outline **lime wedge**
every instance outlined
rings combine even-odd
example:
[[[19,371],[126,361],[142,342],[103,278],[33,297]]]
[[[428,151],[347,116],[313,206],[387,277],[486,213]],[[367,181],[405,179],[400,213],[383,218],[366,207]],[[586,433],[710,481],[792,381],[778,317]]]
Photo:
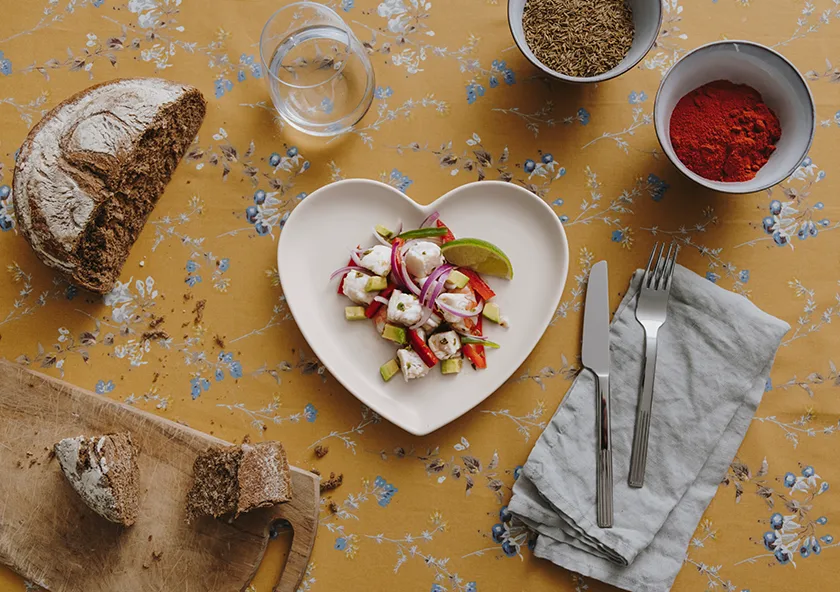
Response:
[[[471,269],[481,274],[495,276],[511,280],[514,274],[512,264],[503,251],[496,246],[484,240],[472,238],[462,238],[441,245],[441,251],[447,261],[454,265]]]

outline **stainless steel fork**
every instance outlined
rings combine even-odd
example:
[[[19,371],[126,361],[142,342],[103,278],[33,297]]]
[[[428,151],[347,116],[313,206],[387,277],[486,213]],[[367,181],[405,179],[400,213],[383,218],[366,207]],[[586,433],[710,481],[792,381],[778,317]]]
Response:
[[[665,322],[672,277],[679,248],[677,244],[672,242],[665,255],[665,244],[655,244],[642,280],[635,313],[637,320],[645,329],[645,356],[643,362],[643,379],[638,402],[629,476],[629,487],[643,488],[646,465],[654,382],[658,331]]]

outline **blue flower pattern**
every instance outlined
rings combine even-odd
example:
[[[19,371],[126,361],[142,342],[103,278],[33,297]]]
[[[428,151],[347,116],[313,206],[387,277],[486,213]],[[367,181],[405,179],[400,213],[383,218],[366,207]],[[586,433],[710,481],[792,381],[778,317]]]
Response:
[[[412,185],[414,181],[394,167],[385,181],[390,185],[405,193],[410,185]]]
[[[9,185],[5,184],[0,185],[0,228],[4,233],[11,230],[15,227],[14,212],[14,205],[11,196],[11,189]]]
[[[94,389],[97,394],[103,395],[112,392],[115,388],[115,383],[111,380],[106,381],[102,380],[98,380],[96,384]]]
[[[4,52],[0,49],[0,71],[4,76],[8,76],[12,74],[12,61],[4,56]]]
[[[506,61],[497,59],[492,61],[490,70],[487,74],[487,86],[494,89],[500,86],[500,82],[508,86],[512,85],[516,83],[516,77],[514,71],[507,66]],[[473,80],[466,87],[466,96],[468,104],[472,104],[485,95],[486,89],[483,83]]]
[[[439,74],[433,70],[445,71],[446,68],[457,78],[446,86],[430,87],[441,102],[452,101],[456,105],[445,125],[446,133],[439,137],[417,137],[418,148],[410,155],[407,143],[416,139],[410,136],[411,125],[395,134],[403,150],[397,157],[391,142],[377,137],[377,146],[384,149],[373,153],[369,163],[384,162],[388,165],[374,165],[361,173],[374,176],[384,170],[381,180],[404,192],[418,192],[417,197],[431,189],[413,159],[420,161],[438,148],[440,142],[454,141],[453,153],[459,158],[459,165],[468,159],[476,160],[471,148],[457,147],[466,132],[460,122],[462,114],[487,115],[496,108],[527,104],[518,101],[533,94],[535,107],[539,107],[536,89],[542,83],[533,78],[533,72],[525,61],[514,60],[487,34],[475,47],[465,43],[461,31],[445,37],[437,30],[437,35],[429,35],[430,28],[441,21],[427,17],[437,11],[436,18],[443,12],[443,5],[432,7],[414,0],[338,0],[330,5],[351,23],[351,17],[344,15],[352,11],[353,27],[364,44],[373,39],[364,32],[367,25],[375,25],[376,39],[367,49],[375,60],[379,85],[374,90],[375,102],[370,115],[358,127],[363,128],[376,118],[376,108],[387,103],[392,103],[386,110],[393,110],[400,101],[415,96],[402,87],[403,77],[426,76],[426,82]],[[646,116],[651,113],[655,84],[651,86],[638,75],[632,88],[616,86],[609,105],[595,103],[588,98],[580,100],[558,100],[555,111],[546,117],[553,117],[555,124],[568,126],[558,131],[552,125],[542,125],[537,140],[530,140],[524,149],[518,137],[525,130],[512,128],[515,120],[509,115],[497,115],[511,120],[499,120],[511,125],[511,141],[508,172],[514,177],[505,179],[540,193],[541,197],[555,208],[559,221],[569,225],[570,246],[590,247],[597,257],[610,257],[616,248],[624,247],[638,239],[640,248],[647,229],[640,228],[640,224],[628,224],[628,216],[615,215],[622,220],[601,226],[606,220],[598,220],[590,239],[582,226],[577,226],[577,208],[580,202],[577,182],[590,154],[594,166],[601,157],[613,150],[620,160],[629,154],[627,162],[648,162],[649,168],[636,167],[631,175],[639,179],[638,192],[634,197],[638,215],[650,201],[662,203],[657,207],[664,209],[679,208],[685,183],[660,155],[645,153],[656,144],[648,141],[652,137],[652,127],[644,128]],[[803,320],[787,310],[771,311],[796,326],[785,339],[798,339],[797,326],[803,327],[802,334],[807,335],[811,327],[818,327],[829,338],[833,335],[835,318],[827,307],[834,295],[833,282],[837,279],[825,274],[831,252],[828,239],[823,238],[839,227],[836,204],[831,201],[831,192],[823,187],[833,166],[823,150],[823,170],[814,161],[820,152],[815,152],[802,161],[794,176],[769,192],[743,197],[754,201],[755,209],[749,227],[743,229],[745,243],[722,253],[716,251],[714,240],[703,241],[702,231],[688,226],[689,233],[670,227],[666,229],[684,243],[685,252],[694,260],[694,269],[706,275],[707,280],[735,289],[762,306],[763,291],[773,289],[771,281],[776,277],[762,264],[765,250],[775,253],[774,260],[779,262],[779,270],[794,265],[794,257],[799,257],[803,271],[814,266],[814,275],[824,277],[832,289],[814,294],[808,291],[797,292],[796,299],[811,302],[805,306],[814,312],[803,314]],[[304,157],[296,146],[284,145],[284,140],[289,141],[284,132],[266,134],[255,139],[260,149],[252,157],[246,156],[247,141],[238,148],[237,160],[230,162],[230,178],[221,180],[227,185],[220,185],[217,205],[234,213],[225,212],[229,216],[231,236],[238,230],[243,231],[239,239],[209,236],[206,245],[191,243],[194,237],[180,235],[181,227],[165,247],[174,250],[175,283],[168,283],[167,302],[173,304],[172,297],[180,304],[180,293],[202,300],[214,287],[228,285],[232,269],[237,282],[247,271],[242,267],[251,264],[249,258],[233,245],[235,241],[258,241],[252,244],[264,246],[274,240],[283,229],[292,209],[328,178],[323,175],[332,156],[308,154],[313,160]],[[274,284],[269,298],[277,298],[275,312],[272,309],[247,311],[256,321],[241,331],[230,330],[231,334],[225,335],[226,347],[212,346],[215,331],[221,325],[210,321],[203,337],[194,337],[206,328],[185,328],[187,345],[180,344],[181,335],[173,335],[171,360],[188,348],[191,361],[177,378],[176,398],[184,397],[183,406],[207,392],[215,385],[214,396],[198,403],[205,407],[218,401],[225,402],[225,397],[243,387],[235,387],[235,381],[245,380],[249,386],[261,381],[258,392],[268,393],[265,410],[249,411],[269,416],[269,426],[275,409],[274,405],[289,409],[300,423],[296,430],[307,430],[301,450],[312,441],[335,432],[339,435],[331,436],[335,454],[344,447],[341,437],[349,428],[351,437],[359,443],[359,455],[368,455],[368,449],[378,449],[381,435],[370,426],[356,433],[352,421],[342,427],[343,418],[336,419],[335,412],[316,395],[295,403],[294,388],[287,376],[297,377],[297,370],[293,364],[284,366],[273,366],[281,357],[266,362],[265,368],[259,366],[262,361],[249,356],[248,348],[241,348],[239,340],[252,328],[253,340],[264,334],[265,343],[276,343],[273,331],[284,331],[280,327],[288,314],[279,285]],[[171,64],[141,63],[150,62],[142,54],[151,53],[155,39],[145,34],[152,29],[131,21],[125,47],[114,53],[120,61],[118,70],[130,75],[174,76],[177,72],[185,81],[203,88],[211,105],[208,121],[217,116],[217,110],[248,111],[247,106],[269,119],[257,102],[259,98],[251,98],[256,89],[264,90],[263,70],[255,47],[238,38],[238,31],[230,34],[230,42],[214,41],[215,38],[209,35],[202,40],[196,35],[197,23],[190,20],[188,11],[179,14],[175,0],[141,0],[122,4],[122,16],[114,11],[113,17],[121,19],[130,12],[135,21],[142,15],[125,9],[126,6],[156,6],[142,9],[156,19],[155,37],[160,34],[159,40],[172,40],[173,63],[179,67],[167,70]],[[833,509],[826,505],[826,496],[831,490],[829,483],[819,473],[829,476],[833,469],[825,465],[825,460],[814,456],[814,466],[803,462],[800,466],[781,465],[782,471],[763,477],[754,467],[747,482],[740,483],[745,496],[751,495],[754,483],[756,490],[761,485],[762,501],[738,507],[747,512],[759,512],[759,524],[747,537],[731,531],[726,532],[730,540],[739,535],[744,549],[751,549],[746,555],[758,554],[760,558],[752,569],[758,573],[762,566],[774,563],[780,574],[813,573],[822,568],[828,575],[837,540],[833,537]],[[416,585],[433,592],[477,592],[480,583],[482,590],[493,589],[492,568],[496,559],[527,555],[526,550],[533,550],[536,541],[534,535],[517,525],[506,505],[511,484],[522,475],[523,467],[520,464],[511,469],[498,469],[498,479],[504,482],[498,504],[492,503],[482,477],[474,477],[476,487],[469,503],[485,504],[489,519],[480,533],[471,535],[484,540],[484,545],[475,545],[492,549],[485,564],[476,559],[463,559],[453,556],[448,568],[454,572],[454,566],[463,573],[455,579],[455,573],[432,576]],[[108,296],[103,321],[115,326],[109,327],[105,323],[97,330],[81,316],[77,325],[91,332],[75,336],[75,350],[58,354],[59,363],[50,370],[44,358],[36,359],[34,351],[27,352],[33,358],[33,367],[63,373],[64,355],[68,366],[76,364],[82,369],[90,353],[81,348],[82,341],[96,344],[84,345],[90,352],[104,351],[111,361],[137,367],[132,356],[142,356],[139,350],[131,350],[130,341],[142,342],[140,337],[155,317],[169,311],[167,305],[158,301],[158,308],[152,308],[152,288],[142,295],[134,287],[134,278],[129,277],[137,270],[127,266],[121,280],[131,286],[129,292],[118,286],[114,294]],[[18,122],[18,117],[24,120],[27,113],[34,119],[21,129],[32,127],[42,113],[62,96],[65,79],[55,75],[49,87],[49,103],[24,104],[38,93],[27,96],[25,100],[20,100],[24,95],[14,96],[18,89],[30,84],[27,79],[41,78],[27,75],[34,70],[24,65],[21,38],[0,48],[0,74],[15,84],[8,85],[3,99],[14,99],[16,103],[0,103],[4,122]],[[25,303],[19,310],[30,310],[30,306],[43,292],[46,305],[54,311],[57,306],[94,312],[88,305],[91,295],[56,277],[53,284],[49,270],[36,273],[28,268],[23,275],[11,269],[11,259],[8,261],[13,282],[7,282],[10,296]],[[799,394],[809,406],[825,396],[821,390],[830,387],[837,380],[837,369],[796,369],[788,372],[793,358],[790,354],[796,348],[784,348],[780,350],[781,369],[774,369],[775,381],[768,376],[764,387],[767,396],[761,406],[772,405],[773,398],[783,397],[792,403]],[[7,162],[0,162],[0,237],[7,241],[4,247],[11,254],[21,240],[12,196],[12,173],[18,152],[7,151]],[[774,416],[777,424],[766,418],[757,418],[751,429],[760,429],[759,419],[766,419],[761,429],[774,430],[781,436],[772,445],[786,444],[786,429],[798,433],[804,442],[819,442],[828,447],[832,435],[840,426],[826,415],[820,415],[815,424],[822,420],[820,427],[808,425],[808,420],[794,420]],[[411,486],[398,479],[405,490],[394,505],[390,503],[399,490],[380,475],[374,479],[368,492],[371,509],[377,512],[392,505],[402,513],[418,509],[412,495],[406,495]],[[70,30],[85,18],[98,18],[121,3],[105,3],[105,0],[76,0],[76,15],[71,18],[69,9],[61,26]],[[121,374],[108,366],[106,377],[88,376],[88,386],[101,395],[116,397],[131,392],[120,378],[120,389],[117,389],[114,380]],[[365,536],[373,536],[374,529],[360,529],[370,534],[353,535],[336,531],[324,542],[349,558]],[[826,105],[830,102],[817,103],[826,109],[821,129],[818,129],[816,146],[826,145],[840,126],[840,110],[832,115]],[[213,316],[232,318],[243,311],[236,308],[239,294],[221,295],[211,302]],[[482,135],[492,136],[486,143],[494,159],[492,165],[483,168],[489,180],[503,173],[496,169],[505,138],[477,128]],[[418,479],[428,481],[423,487],[453,487],[454,483],[464,484],[463,474],[458,479],[448,470],[426,475],[418,468]],[[449,544],[437,546],[437,543],[401,543],[407,549],[414,545],[424,562],[428,556],[437,559],[440,553],[460,553],[461,549]],[[646,71],[670,67],[668,52],[661,51],[657,46],[637,68]],[[3,326],[3,347],[14,341],[15,332],[23,335],[29,327],[25,318],[16,316]],[[213,53],[209,66],[196,68],[199,72],[195,76],[178,60],[193,52],[203,59]],[[149,345],[145,360],[136,361],[152,371],[165,346],[156,342]],[[722,566],[721,585],[730,577],[739,584],[748,584],[746,577],[741,582],[735,567],[742,556]],[[823,6],[817,5],[814,16],[805,13],[796,15],[803,23],[801,35],[811,35],[811,27],[820,17]],[[675,28],[668,42],[673,43],[676,52],[683,52],[697,41],[689,27],[688,34],[693,38],[688,45]],[[334,179],[361,174],[337,152],[336,165],[345,169],[334,173]],[[809,72],[809,81],[816,95],[830,79],[831,73],[813,75]],[[93,71],[97,73],[97,81],[107,79],[108,56],[100,55]],[[618,195],[615,186],[605,186],[598,212]],[[162,220],[171,210],[161,210],[162,203],[150,217],[147,232],[153,232],[153,224]],[[798,575],[772,575],[778,586],[796,585]],[[392,462],[415,462],[411,456],[423,453],[419,449],[406,455],[406,461],[390,459],[379,465],[377,460],[372,460],[384,472]],[[633,110],[633,121],[627,115],[627,124],[608,128],[608,121]],[[521,462],[524,448],[511,457],[508,447],[501,448],[503,461]],[[84,68],[78,68],[78,88],[83,88],[86,67],[93,64],[81,62]],[[328,113],[336,107],[329,99],[317,104],[317,108]],[[22,31],[35,23],[14,23],[17,26],[3,37]],[[159,269],[160,262],[148,255],[146,270]],[[204,130],[194,146],[204,148],[209,139]],[[145,71],[131,72],[130,58],[146,68]],[[143,396],[146,403],[161,400],[151,390]],[[827,22],[820,21],[828,35],[831,29],[828,26],[836,17],[827,13]],[[580,148],[593,139],[604,142],[598,148]],[[178,320],[168,320],[169,334],[180,333],[176,328]],[[197,162],[207,163],[209,159],[190,161],[188,156],[180,167],[192,166]],[[346,469],[345,491],[352,479],[359,476]],[[339,517],[327,520],[338,525],[355,524]],[[162,8],[172,9],[166,16],[173,24],[162,23]],[[392,120],[395,133],[402,121],[402,113]],[[21,138],[16,136],[7,141],[8,146],[19,146]],[[776,503],[762,512],[768,494]],[[388,529],[388,536],[401,537],[401,529]],[[251,166],[256,172],[248,177],[239,170]],[[702,264],[698,267],[695,261],[714,261],[707,271]],[[344,490],[333,496],[344,507]],[[702,571],[698,577],[695,569],[686,567],[691,576],[706,579]],[[466,181],[467,169],[461,169],[458,184]],[[591,111],[598,117],[595,126],[584,129],[591,122]],[[713,202],[719,216],[725,209],[720,202]],[[505,571],[520,563],[502,561]],[[558,179],[555,185],[542,184],[545,178]],[[813,351],[828,353],[829,349],[817,347],[813,341]],[[37,65],[45,63],[50,54],[38,57]],[[219,152],[217,170],[221,170],[224,157]],[[96,31],[105,47],[104,29]],[[516,68],[516,72],[498,57],[503,56]],[[666,7],[666,18],[679,19]],[[684,203],[687,211],[696,208],[693,202]],[[130,47],[132,36],[137,38],[138,47]],[[438,110],[442,118],[448,115],[448,108]],[[323,432],[311,430],[327,422]],[[669,20],[669,29],[677,26],[678,20]],[[800,67],[811,67],[807,61],[796,62]],[[31,307],[40,316],[48,316],[50,312],[38,312],[35,306]],[[96,353],[90,358],[91,367],[97,361]],[[718,226],[715,233],[718,237],[725,226]],[[240,290],[251,288],[244,283],[237,285]],[[265,265],[266,274],[270,273],[271,261]],[[63,11],[67,2],[63,0],[58,8]],[[186,397],[186,381],[189,380],[189,397]],[[47,20],[46,32],[54,28]],[[438,164],[431,160],[430,172]],[[61,341],[60,346],[66,348],[69,341]],[[378,581],[374,585],[395,586]],[[47,353],[51,353],[48,342],[44,343]],[[274,401],[270,398],[272,391],[277,390]],[[420,49],[425,48],[425,56],[420,58]],[[552,152],[569,170],[555,160]],[[49,8],[54,2],[41,2]],[[320,409],[321,419],[314,427]],[[265,334],[258,332],[265,323]],[[788,507],[788,501],[795,506],[795,511]],[[782,284],[792,279],[781,277]],[[465,94],[469,108],[462,102]],[[816,396],[805,387],[814,388]],[[458,8],[445,7],[454,13]],[[312,169],[308,176],[299,175]],[[500,438],[508,436],[500,430]],[[304,401],[313,401],[300,408]],[[73,74],[65,78],[74,81]],[[198,193],[195,184],[190,189]],[[574,261],[578,252],[571,253]],[[582,261],[578,267],[586,269]],[[62,51],[60,61],[66,58]],[[797,348],[804,343],[796,341]],[[768,415],[759,409],[759,415]],[[630,142],[623,147],[621,141]],[[295,348],[303,343],[293,343]],[[814,365],[821,360],[814,358]],[[686,20],[694,16],[686,14]],[[381,132],[375,128],[372,134]],[[260,241],[259,237],[271,237]],[[191,308],[193,303],[182,307]],[[349,454],[351,449],[341,451]],[[499,97],[508,97],[504,102]],[[270,112],[270,101],[266,101]],[[739,249],[739,247],[761,247]],[[496,56],[488,66],[491,57]],[[165,391],[169,385],[160,388]]]

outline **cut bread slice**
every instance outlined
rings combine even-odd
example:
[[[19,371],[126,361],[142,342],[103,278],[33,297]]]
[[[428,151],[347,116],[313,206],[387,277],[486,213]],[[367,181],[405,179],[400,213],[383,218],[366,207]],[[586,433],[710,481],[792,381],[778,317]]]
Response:
[[[139,502],[138,490],[139,472],[136,460],[136,454],[129,432],[90,437],[81,436],[63,439],[55,445],[54,450],[62,471],[70,484],[90,509],[109,521],[128,527],[134,523],[137,517]]]
[[[178,163],[195,136],[205,115],[206,104],[200,91],[192,87],[156,78],[118,79],[94,86],[69,98],[50,111],[30,132],[22,146],[15,166],[13,198],[20,230],[42,261],[63,273],[72,283],[98,293],[108,293],[113,287],[130,250]]]
[[[282,443],[270,441],[253,444],[244,442],[241,446],[213,447],[200,454],[193,465],[194,481],[187,499],[187,520],[191,521],[201,516],[219,517],[228,514],[238,515],[253,509],[290,501],[292,496],[290,468]]]

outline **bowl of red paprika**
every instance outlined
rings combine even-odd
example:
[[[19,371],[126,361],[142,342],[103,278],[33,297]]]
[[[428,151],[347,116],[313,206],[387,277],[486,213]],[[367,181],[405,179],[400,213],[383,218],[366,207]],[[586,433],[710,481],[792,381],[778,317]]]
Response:
[[[719,192],[738,194],[762,191],[788,178],[806,157],[813,139],[816,125],[816,112],[813,97],[805,80],[795,66],[779,53],[763,45],[747,41],[719,41],[702,46],[688,53],[674,65],[661,82],[654,105],[654,122],[657,136],[665,154],[684,175],[703,186]]]

